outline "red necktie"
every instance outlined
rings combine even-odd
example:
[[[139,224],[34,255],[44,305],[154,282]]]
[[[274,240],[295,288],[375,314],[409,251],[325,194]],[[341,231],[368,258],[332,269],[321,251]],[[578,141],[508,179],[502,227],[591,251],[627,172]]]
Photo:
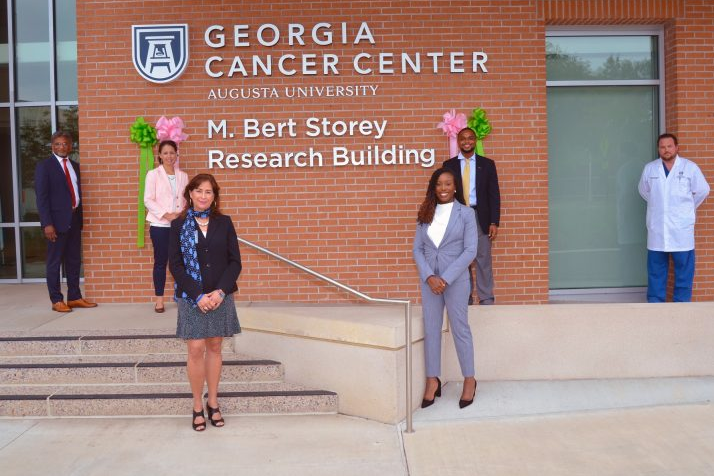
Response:
[[[75,193],[71,177],[69,172],[67,163],[68,159],[63,157],[63,163],[65,175],[68,187],[71,194],[72,204],[72,208],[76,208],[76,200]]]

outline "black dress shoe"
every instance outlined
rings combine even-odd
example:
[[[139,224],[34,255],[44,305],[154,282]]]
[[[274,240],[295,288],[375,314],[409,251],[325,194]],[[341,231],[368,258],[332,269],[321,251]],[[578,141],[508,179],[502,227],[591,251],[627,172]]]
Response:
[[[423,399],[421,404],[421,408],[426,408],[430,406],[435,402],[435,398],[441,396],[441,389],[442,385],[440,379],[436,377],[438,384],[437,390],[435,391],[434,398],[430,400],[424,399]]]
[[[477,381],[475,384],[474,392],[472,398],[469,400],[460,399],[459,402],[459,407],[462,409],[472,404],[474,400],[476,391]]]

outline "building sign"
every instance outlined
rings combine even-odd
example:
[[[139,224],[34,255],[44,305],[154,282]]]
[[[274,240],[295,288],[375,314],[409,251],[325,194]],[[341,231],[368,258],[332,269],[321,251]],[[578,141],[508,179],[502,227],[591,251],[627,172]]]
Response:
[[[138,73],[147,80],[156,83],[167,83],[176,79],[184,72],[188,62],[188,24],[180,24],[176,25],[132,25],[132,55],[133,63]]]
[[[216,78],[224,77],[291,76],[336,76],[350,69],[360,75],[418,74],[425,70],[436,74],[443,72],[458,73],[486,71],[487,55],[482,51],[468,53],[461,51],[448,52],[438,51],[402,53],[386,52],[363,52],[344,58],[328,50],[320,54],[312,53],[272,55],[271,54],[227,57],[223,55],[213,55],[206,60],[205,71],[208,76]],[[289,24],[285,33],[274,24],[263,24],[253,32],[249,25],[233,25],[232,33],[227,36],[225,26],[213,25],[207,28],[203,39],[209,48],[220,49],[230,45],[236,50],[257,45],[270,48],[282,42],[291,47],[308,45],[313,47],[328,48],[334,45],[360,45],[364,43],[375,45],[376,41],[367,22],[362,22],[354,36],[350,36],[347,22],[335,25],[324,22],[315,25],[308,34],[303,24]]]
[[[208,26],[203,34],[204,47],[213,51],[203,65],[204,74],[218,83],[207,91],[207,100],[235,100],[301,98],[345,98],[363,96],[377,96],[380,84],[330,84],[320,81],[315,84],[292,84],[277,86],[239,83],[254,78],[298,77],[304,79],[319,77],[325,78],[343,75],[363,77],[422,74],[486,74],[488,55],[482,51],[445,51],[436,47],[426,51],[379,51],[378,41],[367,21],[356,24],[319,22],[310,28],[298,23],[292,23],[282,28],[267,22],[256,27],[246,24]],[[352,148],[336,145],[321,150],[319,145],[302,150],[283,152],[272,151],[254,152],[254,144],[245,151],[225,150],[218,146],[208,150],[208,168],[250,169],[270,168],[416,165],[431,167],[435,164],[435,149],[416,149],[402,144],[384,143],[388,122],[382,118],[362,118],[346,121],[328,117],[313,117],[302,119],[286,117],[273,121],[247,118],[236,124],[222,118],[207,120],[207,139],[225,140],[235,146],[234,136],[242,137],[241,145],[267,138],[273,146],[280,142],[293,143],[295,138],[344,137],[364,137],[371,144]],[[147,80],[159,83],[174,80],[185,68],[188,56],[187,25],[133,26],[134,63],[138,72]],[[270,49],[280,46],[279,53]],[[226,87],[227,82],[239,85]],[[311,53],[303,52],[307,45]]]
[[[384,138],[388,125],[388,120],[336,120],[326,117],[310,117],[303,121],[299,121],[292,118],[279,122],[263,121],[253,118],[245,119],[235,128],[225,120],[208,120],[208,139],[233,139],[237,134],[245,139],[270,138],[273,145],[276,140],[288,140],[302,136],[309,137],[351,137],[360,136],[373,139],[375,145],[368,145],[358,149],[352,149],[342,146],[334,146],[324,152],[311,147],[307,149],[287,152],[243,152],[225,151],[217,148],[208,150],[208,168],[248,169],[253,168],[284,168],[361,166],[376,166],[383,165],[392,166],[417,164],[427,168],[435,164],[435,149],[412,149],[400,144],[385,145],[377,142]]]

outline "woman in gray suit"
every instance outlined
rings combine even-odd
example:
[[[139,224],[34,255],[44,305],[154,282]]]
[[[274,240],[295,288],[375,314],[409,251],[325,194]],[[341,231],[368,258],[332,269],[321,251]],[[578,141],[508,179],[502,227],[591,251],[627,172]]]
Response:
[[[470,292],[469,265],[475,258],[477,250],[477,236],[475,215],[473,210],[455,200],[456,189],[455,178],[451,171],[443,168],[434,172],[430,179],[425,198],[419,209],[418,222],[413,248],[413,255],[420,275],[425,340],[426,382],[422,408],[432,405],[436,397],[441,395],[440,367],[441,355],[441,334],[444,307],[446,307],[457,354],[464,380],[463,390],[459,405],[461,409],[473,403],[477,384],[475,379],[473,342],[468,319],[468,300]]]

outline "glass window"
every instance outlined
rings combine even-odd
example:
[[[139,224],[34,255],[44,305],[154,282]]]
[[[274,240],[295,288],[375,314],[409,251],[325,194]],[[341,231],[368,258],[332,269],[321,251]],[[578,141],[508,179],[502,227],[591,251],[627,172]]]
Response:
[[[10,120],[10,108],[0,108],[0,222],[6,223],[10,223],[14,222],[14,210],[13,185],[12,162],[11,143]]]
[[[592,86],[588,87],[548,87],[547,94],[549,155],[549,227],[550,289],[622,287],[646,286],[646,250],[645,203],[638,194],[637,186],[644,164],[656,157],[655,145],[658,132],[658,86]]]
[[[23,0],[14,2],[15,16],[15,49],[16,101],[50,101],[50,59],[49,18],[48,4],[47,0]]]
[[[37,163],[51,155],[50,140],[53,122],[59,128],[69,131],[74,137],[72,159],[79,160],[78,135],[76,9],[76,0],[0,0],[0,223],[10,226],[0,227],[0,280],[43,278],[45,274],[46,243],[42,230],[34,222],[40,221],[36,203],[34,176]],[[10,64],[10,51],[14,53]],[[14,117],[14,130],[10,128]],[[54,83],[56,91],[50,90]],[[49,36],[52,29],[54,37]],[[14,77],[9,73],[12,68]]]
[[[0,85],[0,102],[9,102],[9,84],[10,79],[9,74],[9,54],[8,31],[8,25],[6,19],[8,18],[7,11],[7,2],[0,2]]]
[[[17,265],[15,239],[15,228],[7,227],[9,228],[0,228],[0,279],[17,279]]]
[[[77,101],[78,97],[77,84],[77,53],[76,30],[76,13],[75,0],[56,0],[55,17],[56,47],[56,77],[57,101]]]
[[[546,64],[548,81],[603,80],[635,80],[658,79],[658,67],[657,36],[553,36],[546,39]]]
[[[18,165],[20,189],[20,221],[39,221],[39,215],[37,211],[36,200],[34,188],[34,175],[37,162],[46,158],[51,154],[50,140],[51,134],[51,120],[49,107],[23,107],[16,110]]]
[[[73,147],[70,156],[71,160],[79,161],[79,141],[78,118],[78,106],[61,106],[57,108],[57,130],[62,130],[70,132],[73,138]]]
[[[45,278],[46,241],[44,235],[40,227],[22,227],[21,232],[22,256],[22,274],[23,278]]]

